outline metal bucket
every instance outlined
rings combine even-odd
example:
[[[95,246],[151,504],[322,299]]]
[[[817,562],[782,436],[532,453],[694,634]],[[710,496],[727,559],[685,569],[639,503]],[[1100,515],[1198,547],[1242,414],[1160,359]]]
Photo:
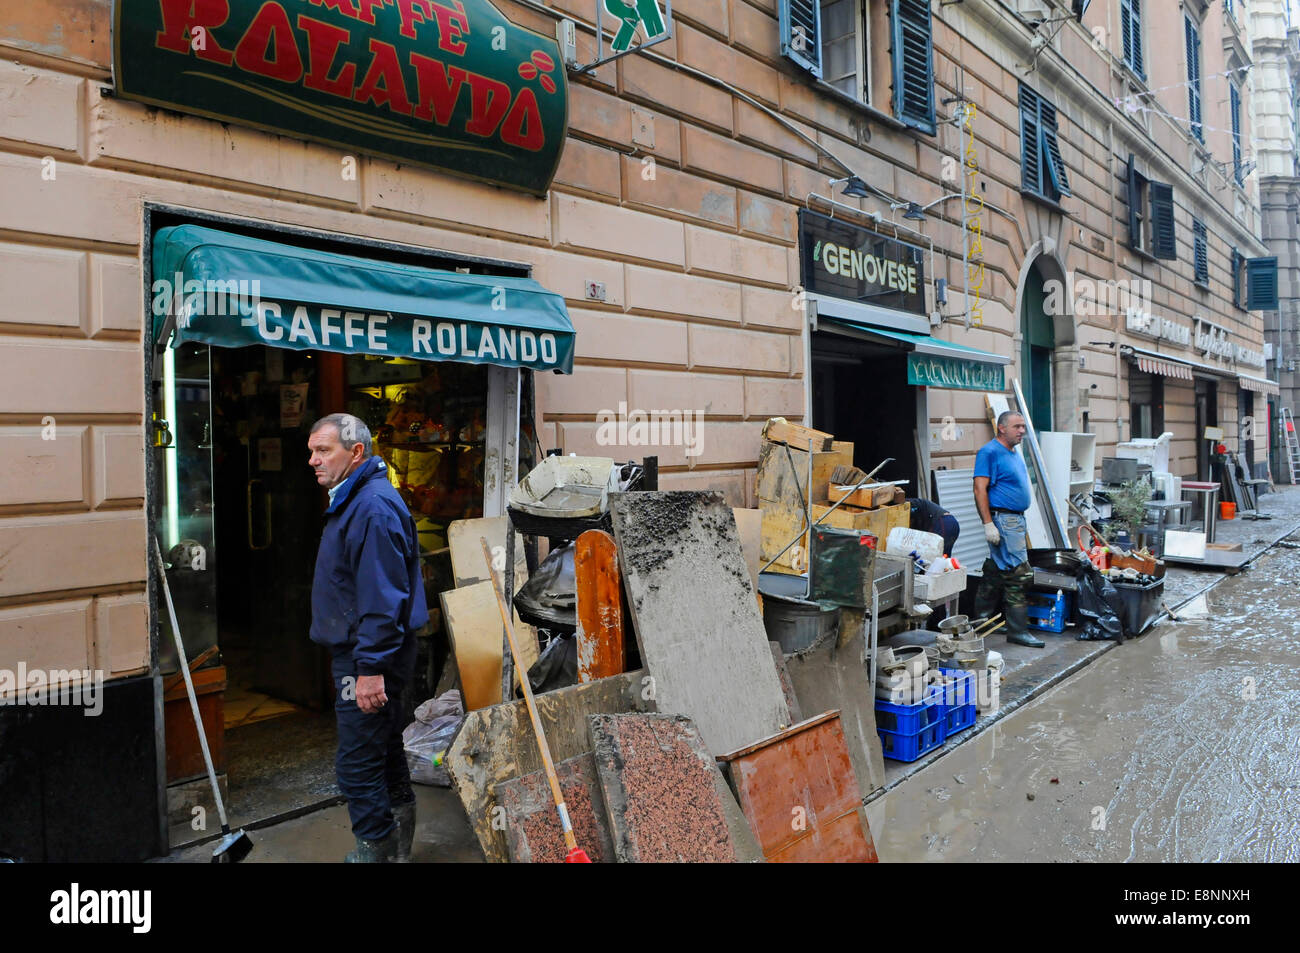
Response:
[[[817,603],[785,598],[769,594],[763,594],[763,620],[769,639],[779,643],[784,654],[791,654],[805,650],[824,638],[830,638],[838,633],[839,609],[824,609]]]

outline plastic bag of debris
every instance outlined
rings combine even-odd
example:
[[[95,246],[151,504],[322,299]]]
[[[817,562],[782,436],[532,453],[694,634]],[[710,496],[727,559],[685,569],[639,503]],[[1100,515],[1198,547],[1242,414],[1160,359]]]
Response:
[[[1122,600],[1118,592],[1105,576],[1088,563],[1078,577],[1078,610],[1085,623],[1077,636],[1077,640],[1115,640],[1121,644],[1125,641],[1124,627],[1121,620]]]
[[[450,787],[451,781],[443,762],[444,757],[464,720],[463,704],[459,690],[450,690],[436,698],[427,700],[415,709],[413,721],[403,731],[405,753],[412,782],[435,786]]]

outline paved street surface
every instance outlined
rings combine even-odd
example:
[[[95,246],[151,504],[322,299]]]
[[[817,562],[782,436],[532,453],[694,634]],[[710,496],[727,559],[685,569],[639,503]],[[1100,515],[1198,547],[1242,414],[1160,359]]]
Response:
[[[1258,559],[1249,571],[1221,582],[1208,595],[1210,618],[1195,624],[1163,624],[1103,656],[1064,683],[999,722],[867,806],[881,861],[1048,861],[1263,862],[1300,860],[1300,557],[1299,532]]]

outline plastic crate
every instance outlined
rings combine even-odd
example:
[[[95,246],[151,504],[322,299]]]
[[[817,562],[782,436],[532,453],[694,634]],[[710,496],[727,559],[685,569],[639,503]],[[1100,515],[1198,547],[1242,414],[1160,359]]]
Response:
[[[895,704],[879,700],[875,704],[877,729],[900,735],[914,735],[942,721],[943,716],[941,692],[936,688],[931,688],[923,702],[911,705]]]
[[[928,727],[914,734],[905,734],[877,729],[881,739],[883,756],[892,760],[907,762],[914,761],[941,745],[946,739],[944,720],[941,718]]]
[[[954,683],[944,686],[941,692],[941,703],[946,737],[951,737],[956,733],[972,726],[976,720],[977,710],[977,684],[975,671],[948,669],[939,669],[944,675],[955,679]]]
[[[1065,629],[1070,612],[1070,596],[1062,591],[1052,595],[1037,593],[1030,593],[1028,599],[1028,623],[1030,628],[1057,633],[1061,632]]]
[[[1164,579],[1160,578],[1144,586],[1111,580],[1112,584],[1122,600],[1124,610],[1120,617],[1126,636],[1134,636],[1143,633],[1161,612],[1160,603],[1163,595]]]

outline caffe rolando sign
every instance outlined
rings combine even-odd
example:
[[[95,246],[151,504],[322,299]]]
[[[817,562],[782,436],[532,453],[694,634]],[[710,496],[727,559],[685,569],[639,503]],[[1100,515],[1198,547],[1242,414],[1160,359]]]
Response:
[[[132,100],[442,170],[538,194],[545,194],[559,161],[567,126],[567,80],[556,41],[511,23],[487,0],[116,0],[114,24],[114,74],[117,96]]]

